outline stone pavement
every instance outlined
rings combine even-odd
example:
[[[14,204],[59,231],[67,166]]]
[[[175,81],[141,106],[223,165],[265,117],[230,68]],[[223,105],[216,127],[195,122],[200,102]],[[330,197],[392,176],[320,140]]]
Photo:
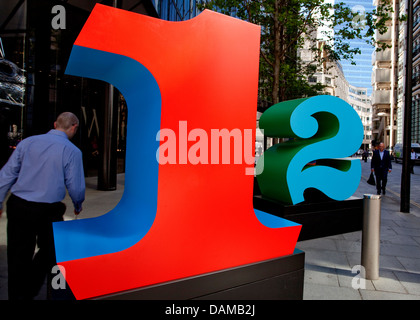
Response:
[[[395,165],[390,181],[387,194],[381,198],[381,236],[380,259],[380,279],[371,281],[366,280],[364,289],[353,289],[352,283],[363,285],[360,279],[354,280],[357,273],[352,273],[352,268],[361,264],[361,231],[305,241],[298,242],[297,247],[305,252],[305,269],[304,300],[395,300],[399,299],[408,300],[420,300],[420,167],[417,166],[411,182],[411,208],[409,214],[400,212],[399,189],[399,184],[401,173],[401,165]],[[112,209],[122,196],[124,185],[124,174],[119,174],[118,179],[118,186],[116,191],[96,191],[96,178],[86,178],[87,189],[84,209],[79,218],[95,217],[105,213]],[[6,229],[6,211],[0,219],[0,300],[7,300]],[[361,197],[365,194],[376,194],[375,188],[366,183],[370,170],[370,162],[362,163],[362,177],[359,187],[354,196]],[[66,197],[67,211],[64,219],[74,219],[70,198]],[[45,290],[38,295],[37,300],[45,299]]]
[[[296,247],[305,252],[305,269],[304,300],[420,300],[420,206],[418,202],[411,201],[410,213],[400,213],[400,193],[401,165],[393,165],[393,170],[390,176],[386,195],[381,198],[380,260],[379,280],[366,280],[364,289],[353,289],[352,284],[356,273],[352,273],[352,268],[361,264],[361,243],[362,231],[299,242]],[[362,198],[364,194],[376,194],[376,188],[367,184],[366,181],[370,173],[370,160],[366,163],[362,161],[362,177],[359,187],[354,196]],[[414,170],[415,174],[411,176],[411,199],[419,200],[420,196],[420,167],[416,166]]]

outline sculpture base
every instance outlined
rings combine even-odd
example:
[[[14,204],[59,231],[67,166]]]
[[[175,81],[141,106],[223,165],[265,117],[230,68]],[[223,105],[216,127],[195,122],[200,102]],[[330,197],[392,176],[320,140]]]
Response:
[[[294,254],[282,257],[201,275],[123,292],[95,298],[97,300],[303,300],[304,273],[304,252],[296,249]]]
[[[298,241],[308,240],[323,237],[362,230],[363,216],[363,199],[356,198],[352,198],[342,201],[337,201],[323,198],[315,202],[308,201],[295,205],[288,205],[272,200],[264,198],[262,195],[254,195],[253,201],[254,208],[283,218],[297,223],[301,224],[302,228],[299,236]]]

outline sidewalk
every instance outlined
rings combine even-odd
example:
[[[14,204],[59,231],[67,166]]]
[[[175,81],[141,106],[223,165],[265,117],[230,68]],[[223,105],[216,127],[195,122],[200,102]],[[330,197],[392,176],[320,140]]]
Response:
[[[382,197],[381,204],[381,228],[380,279],[372,281],[366,280],[366,289],[352,289],[352,282],[357,273],[352,273],[352,268],[361,264],[361,231],[323,238],[299,242],[296,247],[305,251],[305,269],[304,300],[384,300],[411,299],[420,300],[420,208],[416,203],[411,206],[410,214],[400,213],[400,204],[398,196],[395,192],[387,192],[387,195]],[[116,191],[96,191],[96,178],[86,178],[86,199],[84,207],[79,219],[98,216],[107,212],[113,208],[122,196],[124,185],[124,174],[119,174]],[[6,224],[6,212],[0,219],[0,300],[7,300]],[[365,194],[371,194],[375,192],[375,188],[366,183],[367,175],[364,167],[360,184],[354,196],[361,197]],[[64,219],[74,219],[71,202],[68,196],[64,201],[68,208]],[[44,299],[46,292],[41,292],[37,299]]]
[[[387,194],[381,198],[380,263],[379,280],[366,280],[366,288],[356,290],[352,288],[352,281],[357,274],[352,272],[353,267],[361,264],[361,247],[362,231],[299,242],[296,247],[305,252],[305,269],[304,300],[420,300],[420,206],[415,202],[411,204],[410,213],[401,213],[399,194],[387,187]],[[363,194],[376,194],[376,188],[367,184],[366,180],[370,171],[370,163],[362,163],[362,177],[359,187],[353,196],[363,198]],[[413,178],[411,192],[413,198],[418,186],[413,187]],[[417,176],[420,170],[416,167]]]

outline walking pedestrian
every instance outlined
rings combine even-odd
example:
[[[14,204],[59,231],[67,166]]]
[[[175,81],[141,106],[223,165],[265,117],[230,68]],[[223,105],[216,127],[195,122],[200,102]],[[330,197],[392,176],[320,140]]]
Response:
[[[375,173],[376,181],[377,194],[380,195],[381,191],[385,196],[386,192],[387,176],[392,170],[392,166],[391,159],[390,155],[388,151],[384,149],[384,144],[380,143],[377,150],[374,150],[371,162],[371,171]]]
[[[363,162],[367,162],[368,154],[368,152],[365,148],[362,155],[362,159],[365,161]]]
[[[416,156],[416,151],[415,153],[414,149],[411,149],[410,160],[410,170],[411,174],[414,174],[414,167]]]
[[[33,299],[39,292],[47,275],[51,276],[51,271],[56,263],[53,236],[52,222],[62,221],[66,208],[65,204],[61,202],[66,194],[66,188],[73,202],[75,214],[80,214],[85,195],[85,184],[82,157],[81,151],[70,141],[76,133],[79,125],[79,119],[69,111],[59,115],[54,125],[54,129],[45,134],[28,137],[20,142],[8,161],[0,171],[0,215],[2,211],[2,204],[9,189],[11,193],[7,203],[7,247],[8,269],[8,292],[10,300],[24,300]],[[39,250],[33,255],[37,246]]]

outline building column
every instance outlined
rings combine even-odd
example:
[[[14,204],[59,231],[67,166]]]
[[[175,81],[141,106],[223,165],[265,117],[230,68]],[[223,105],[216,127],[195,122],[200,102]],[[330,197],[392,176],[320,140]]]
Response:
[[[113,85],[107,84],[106,95],[105,101],[103,122],[104,130],[103,138],[99,147],[101,157],[99,161],[98,176],[98,190],[109,191],[116,190],[117,182],[117,140],[118,130],[117,132],[118,125],[117,121],[118,113],[118,94]],[[111,5],[114,7],[119,7],[117,0],[113,0]]]
[[[99,147],[101,157],[99,161],[98,176],[98,190],[111,191],[116,189],[117,181],[117,110],[117,93],[113,85],[107,85],[105,101],[103,123],[103,136],[101,140],[101,144]]]

